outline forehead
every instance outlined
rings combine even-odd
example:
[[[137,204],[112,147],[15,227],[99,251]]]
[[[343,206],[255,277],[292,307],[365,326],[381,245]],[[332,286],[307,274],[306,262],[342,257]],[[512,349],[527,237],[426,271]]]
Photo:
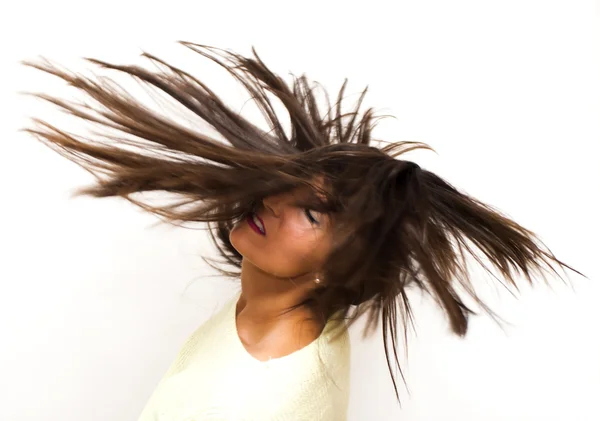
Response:
[[[315,177],[310,181],[308,185],[300,186],[296,191],[297,195],[311,196],[315,196],[324,201],[327,197],[327,193],[325,183],[325,177],[321,175]]]
[[[335,204],[337,201],[332,193],[330,184],[324,175],[318,175],[300,182],[294,186],[289,186],[282,190],[268,194],[267,196],[287,196],[291,204],[298,207],[306,207],[324,213],[333,213],[337,212]]]
[[[336,205],[337,201],[333,193],[324,176],[319,176],[313,178],[305,184],[294,189],[292,192],[297,204],[301,206],[305,206],[324,213],[336,213],[338,210]]]

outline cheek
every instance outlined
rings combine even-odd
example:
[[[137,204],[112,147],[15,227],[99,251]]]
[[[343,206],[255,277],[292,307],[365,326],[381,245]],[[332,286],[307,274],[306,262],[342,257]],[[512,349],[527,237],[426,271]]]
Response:
[[[275,233],[262,238],[242,223],[234,228],[229,236],[232,244],[240,254],[254,265],[266,272],[281,277],[293,277],[306,272],[314,270],[324,261],[327,249],[327,243],[323,238],[323,232],[314,229],[292,224],[283,226]]]
[[[313,233],[305,235],[300,235],[287,237],[278,241],[276,246],[269,251],[265,264],[269,265],[273,274],[280,274],[283,276],[294,277],[317,269],[321,260],[319,255],[320,251],[319,242]]]
[[[323,264],[331,248],[332,243],[330,237],[330,235],[326,229],[317,228],[307,223],[305,224],[300,223],[296,224],[289,224],[284,240],[281,241],[282,247],[290,254],[296,257],[296,260],[304,261],[309,265],[311,270]]]

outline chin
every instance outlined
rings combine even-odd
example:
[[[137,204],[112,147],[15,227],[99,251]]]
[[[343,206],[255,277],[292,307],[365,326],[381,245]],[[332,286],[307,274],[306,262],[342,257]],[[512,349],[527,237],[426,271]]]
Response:
[[[245,261],[250,262],[253,266],[260,267],[261,266],[261,258],[260,254],[267,254],[260,250],[259,246],[252,241],[252,236],[256,235],[255,233],[251,232],[249,227],[242,225],[246,222],[242,222],[232,229],[229,236],[229,240],[238,253],[242,256]]]
[[[254,269],[282,279],[293,278],[306,272],[303,267],[297,267],[296,262],[282,259],[282,249],[277,249],[278,255],[274,257],[272,249],[267,250],[263,244],[259,241],[253,241],[258,235],[243,221],[232,229],[229,236],[229,240],[232,245],[243,258],[243,266],[249,265]]]
[[[247,238],[248,233],[243,232],[244,229],[239,222],[231,231],[229,235],[229,240],[232,245],[241,255],[245,257],[246,255],[245,251],[249,247],[244,243],[248,243]]]

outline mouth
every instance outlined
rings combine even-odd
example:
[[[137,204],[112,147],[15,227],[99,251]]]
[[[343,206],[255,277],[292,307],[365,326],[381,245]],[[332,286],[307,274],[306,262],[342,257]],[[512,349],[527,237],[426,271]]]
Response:
[[[260,217],[258,217],[255,213],[251,213],[247,216],[246,220],[248,224],[254,231],[263,236],[267,235],[266,234],[264,223]]]

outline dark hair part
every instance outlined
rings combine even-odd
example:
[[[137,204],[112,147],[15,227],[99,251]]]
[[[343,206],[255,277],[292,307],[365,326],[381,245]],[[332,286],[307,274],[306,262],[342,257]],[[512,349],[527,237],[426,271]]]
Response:
[[[554,264],[582,274],[556,258],[535,234],[493,208],[464,193],[436,175],[414,163],[395,158],[414,149],[432,149],[420,142],[395,142],[380,148],[372,147],[371,131],[377,120],[371,107],[363,113],[359,111],[367,89],[363,90],[353,111],[341,112],[347,80],[343,83],[333,107],[325,89],[326,114],[319,109],[315,86],[304,76],[294,77],[291,86],[269,69],[252,48],[253,58],[212,47],[184,42],[180,43],[221,66],[245,87],[269,124],[270,131],[262,130],[236,113],[200,80],[152,55],[142,54],[158,67],[154,72],[137,65],[116,65],[93,59],[86,59],[101,67],[127,74],[168,97],[217,131],[225,142],[174,121],[146,107],[115,82],[106,78],[94,79],[67,71],[46,60],[23,63],[61,78],[94,100],[94,105],[66,101],[44,94],[34,94],[75,116],[106,130],[92,138],[74,135],[35,118],[33,127],[25,129],[50,147],[95,175],[98,183],[77,192],[97,197],[120,196],[170,222],[206,222],[223,260],[216,268],[228,276],[239,276],[242,258],[229,241],[230,230],[261,198],[307,184],[322,193],[307,205],[330,213],[335,220],[334,247],[322,271],[324,282],[310,300],[328,318],[338,311],[354,320],[361,314],[368,313],[367,331],[376,327],[381,316],[386,357],[397,397],[398,391],[392,368],[392,358],[400,369],[397,351],[397,325],[401,320],[405,332],[413,317],[406,289],[412,285],[431,294],[447,316],[453,332],[464,336],[471,311],[459,294],[465,291],[484,311],[494,315],[475,292],[468,275],[466,258],[469,254],[491,274],[482,257],[493,264],[508,285],[516,286],[521,275],[530,283],[535,272],[544,277],[545,268],[557,274]],[[151,191],[171,192],[179,199],[165,204],[151,204],[142,193]],[[289,128],[276,116],[271,96],[281,103],[289,115]],[[326,184],[320,190],[314,182],[315,173],[323,176]]]

